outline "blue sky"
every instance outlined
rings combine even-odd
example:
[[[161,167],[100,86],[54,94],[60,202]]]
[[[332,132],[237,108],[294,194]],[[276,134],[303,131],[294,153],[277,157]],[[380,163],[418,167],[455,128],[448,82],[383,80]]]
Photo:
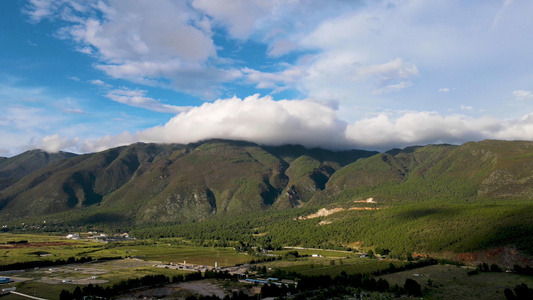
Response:
[[[462,1],[458,0],[442,1],[403,0],[394,1],[232,0],[85,1],[19,0],[0,3],[0,156],[11,156],[29,149],[40,148],[49,151],[93,152],[136,142],[187,143],[212,138],[240,139],[270,145],[297,143],[310,147],[380,150],[433,143],[460,143],[485,139],[533,140],[533,5],[533,1]]]

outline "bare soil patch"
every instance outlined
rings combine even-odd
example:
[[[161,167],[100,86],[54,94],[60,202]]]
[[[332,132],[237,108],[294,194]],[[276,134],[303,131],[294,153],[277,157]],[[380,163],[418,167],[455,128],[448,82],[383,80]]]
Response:
[[[178,287],[185,289],[197,294],[204,296],[210,296],[214,295],[220,298],[224,298],[226,294],[224,293],[224,289],[210,282],[200,281],[194,281],[190,282],[185,282],[178,284]]]

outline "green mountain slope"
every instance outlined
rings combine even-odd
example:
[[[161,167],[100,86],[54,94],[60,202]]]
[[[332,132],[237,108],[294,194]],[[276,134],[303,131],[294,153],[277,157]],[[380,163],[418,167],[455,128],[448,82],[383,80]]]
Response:
[[[10,158],[0,158],[0,190],[3,189],[12,184],[21,178],[55,162],[74,157],[76,156],[76,154],[64,152],[50,153],[40,150],[30,150]]]
[[[460,146],[444,145],[432,145],[424,147],[414,147],[378,155],[355,162],[340,169],[331,177],[326,188],[330,202],[347,201],[359,197],[380,197],[385,200],[421,200],[438,199],[464,202],[483,198],[506,199],[533,199],[532,187],[533,183],[532,171],[533,167],[533,143],[520,141],[511,142],[488,140],[487,141],[466,143]]]
[[[220,140],[210,141],[187,145],[170,145],[138,144],[112,149],[98,153],[83,155],[39,170],[0,192],[0,217],[6,218],[45,216],[68,211],[67,219],[96,222],[116,221],[131,224],[162,222],[188,222],[202,220],[214,215],[239,214],[267,209],[273,206],[281,208],[294,205],[289,198],[281,196],[291,191],[293,197],[298,199],[298,205],[312,198],[314,193],[325,188],[325,184],[334,171],[349,162],[375,154],[375,152],[361,151],[334,152],[320,149],[308,150],[300,146],[262,147],[252,143]]]

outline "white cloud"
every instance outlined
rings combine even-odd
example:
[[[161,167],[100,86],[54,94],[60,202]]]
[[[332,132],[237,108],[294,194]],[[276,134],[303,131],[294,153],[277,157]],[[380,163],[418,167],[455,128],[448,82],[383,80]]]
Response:
[[[524,70],[532,58],[523,49],[530,49],[533,45],[527,34],[532,21],[527,12],[531,10],[531,3],[505,3],[487,2],[482,5],[456,0],[433,3],[418,1],[320,1],[308,0],[272,1],[250,0],[220,1],[207,0],[179,1],[162,0],[154,2],[138,1],[100,1],[96,2],[33,0],[26,10],[32,20],[38,21],[44,18],[58,18],[67,22],[58,35],[75,41],[77,49],[96,57],[100,61],[94,66],[113,77],[129,80],[140,84],[170,88],[207,99],[217,98],[228,83],[253,82],[257,87],[275,90],[297,89],[308,97],[359,104],[382,98],[382,94],[394,91],[403,93],[408,102],[408,91],[419,90],[418,86],[405,90],[406,86],[417,85],[417,80],[438,80],[442,77],[458,78],[457,72],[474,79],[488,65],[506,69],[509,64],[494,65],[494,61],[519,62]],[[265,71],[261,67],[245,67],[241,70],[219,63],[228,59],[218,57],[216,50],[229,45],[236,47],[249,40],[265,45],[267,51],[259,54],[277,57],[287,54],[296,54],[297,59],[280,71]],[[222,33],[213,29],[225,27],[230,37],[240,41],[215,44],[215,36]],[[473,89],[482,87],[473,79],[470,83]],[[310,53],[314,56],[309,60],[302,57]],[[243,81],[237,81],[244,75],[250,75]],[[289,73],[297,69],[298,76]]]
[[[14,105],[8,106],[0,113],[0,136],[1,146],[8,149],[8,155],[13,155],[17,154],[21,151],[38,148],[43,148],[43,144],[38,144],[34,142],[44,135],[49,131],[54,130],[63,125],[66,120],[65,117],[59,114],[52,114],[44,108],[31,107],[27,106]]]
[[[225,82],[229,82],[241,77],[241,72],[232,68],[228,70],[194,64],[186,64],[179,60],[175,60],[169,59],[168,61],[154,62],[147,61],[127,62],[117,65],[108,65],[104,64],[95,66],[99,69],[114,77],[127,79],[133,82],[152,86],[173,87],[183,92],[201,97],[207,99],[211,99],[219,94],[220,85]],[[158,78],[168,78],[172,80],[171,85],[158,80]]]
[[[248,81],[255,84],[257,88],[264,89],[271,89],[275,92],[277,92],[290,88],[296,87],[298,83],[306,74],[304,68],[295,67],[288,65],[286,65],[284,70],[276,73],[263,72],[256,70],[248,68],[244,68],[242,72]]]
[[[217,55],[209,21],[199,12],[194,10],[184,1],[161,0],[156,2],[139,1],[82,2],[34,0],[27,10],[31,20],[38,21],[44,18],[58,18],[67,23],[58,32],[59,37],[75,41],[77,50],[86,54],[92,55],[100,61],[94,66],[111,76],[147,85],[170,88],[197,96],[211,99],[219,95],[223,84],[239,78],[241,73],[237,70],[224,68],[215,65],[220,60]]]
[[[375,90],[373,93],[376,94],[381,94],[395,92],[405,89],[413,85],[411,82],[407,81],[402,81],[401,83],[388,85],[383,88]]]
[[[521,100],[533,99],[533,92],[524,90],[514,90],[512,94],[516,99]]]
[[[358,75],[364,78],[373,77],[377,77],[383,82],[389,82],[393,80],[404,79],[419,75],[418,69],[415,65],[410,63],[406,63],[400,58],[395,58],[397,59],[381,64],[373,65],[362,67],[357,70]]]
[[[324,10],[304,31],[297,26],[302,14],[311,15],[308,5],[299,13],[291,11],[295,16],[293,20],[287,21],[292,27],[277,28],[279,37],[271,40],[265,37],[269,42],[269,53],[275,56],[299,51],[313,54],[313,59],[309,61],[300,60],[285,69],[298,69],[303,76],[291,84],[286,83],[294,80],[288,76],[285,81],[282,72],[276,71],[276,84],[271,84],[275,89],[284,86],[297,89],[309,97],[324,99],[333,98],[348,105],[362,105],[382,101],[384,93],[394,91],[403,93],[401,98],[405,103],[429,101],[432,95],[417,93],[415,98],[410,96],[428,87],[444,81],[459,87],[461,93],[469,93],[472,89],[483,92],[473,100],[485,103],[489,101],[496,102],[500,100],[489,97],[496,95],[493,90],[517,79],[507,79],[497,75],[487,75],[486,65],[491,65],[505,73],[513,65],[513,72],[525,82],[530,81],[530,72],[526,67],[532,61],[526,50],[533,47],[533,41],[527,38],[527,30],[532,24],[532,19],[527,17],[527,11],[531,11],[533,3],[517,2],[505,5],[506,18],[501,19],[496,29],[492,25],[494,16],[500,9],[501,3],[487,2],[482,5],[453,0],[436,3],[419,1],[383,1],[351,2],[341,9],[341,2],[328,1],[338,8],[335,12]],[[438,91],[442,93],[451,92],[450,88],[443,88]],[[401,89],[409,85],[416,85],[408,90]],[[491,89],[486,88],[488,79],[491,83]],[[417,81],[424,81],[425,85],[418,86]],[[505,61],[505,64],[495,64],[496,61]],[[466,87],[464,78],[470,78]],[[502,74],[494,69],[493,74]]]
[[[36,147],[48,152],[55,153],[63,149],[69,148],[76,145],[78,141],[78,138],[71,139],[69,138],[64,137],[60,137],[58,133],[53,135],[49,135],[44,137],[39,144],[35,145]]]
[[[338,118],[336,108],[308,100],[291,100],[273,101],[271,97],[255,95],[242,99],[236,98],[222,99],[193,108],[174,117],[165,124],[133,133],[127,132],[116,135],[107,135],[100,138],[80,140],[52,135],[38,144],[47,145],[48,149],[58,149],[59,145],[65,145],[80,152],[91,152],[138,142],[173,143],[189,143],[214,138],[244,140],[266,145],[299,144],[309,147],[322,147],[332,149],[365,149],[385,151],[397,147],[443,143],[459,144],[469,141],[477,141],[485,139],[522,140],[533,140],[533,114],[529,114],[517,119],[503,120],[487,116],[475,118],[459,114],[443,115],[436,112],[422,111],[391,111],[378,113],[349,124]]]
[[[63,111],[67,113],[74,114],[83,114],[86,112],[79,108],[62,108]]]
[[[113,135],[108,135],[95,139],[87,139],[78,144],[77,149],[84,153],[91,152],[96,152],[103,151],[110,148],[118,147],[128,145],[136,142],[143,141],[128,132],[124,132],[120,134],[112,136]]]
[[[400,57],[381,64],[364,65],[357,61],[357,56],[353,52],[345,51],[333,51],[325,54],[303,57],[297,65],[283,64],[283,70],[278,72],[263,72],[247,68],[243,69],[243,73],[248,81],[255,83],[257,88],[270,88],[275,92],[290,88],[295,88],[307,94],[311,97],[327,101],[332,99],[344,101],[348,101],[363,90],[367,90],[372,94],[381,94],[401,91],[413,85],[409,79],[416,77],[419,73],[417,66],[411,63],[404,62]]]
[[[39,22],[44,18],[52,16],[57,8],[54,2],[49,0],[30,0],[30,3],[25,7],[24,12],[29,15],[30,19],[34,22]]]
[[[158,112],[167,113],[178,114],[189,110],[190,107],[175,106],[161,103],[161,102],[152,98],[145,97],[147,91],[143,90],[131,90],[123,88],[124,89],[116,89],[109,92],[106,96],[110,99],[117,102],[136,107],[144,108],[150,110]]]
[[[234,98],[218,100],[212,103],[205,103],[199,107],[195,107],[172,118],[164,125],[154,127],[134,133],[126,132],[116,135],[107,135],[99,138],[80,141],[73,139],[65,139],[58,136],[54,139],[48,138],[47,142],[51,147],[59,144],[51,142],[59,140],[70,147],[74,142],[78,143],[75,148],[79,152],[89,152],[100,151],[110,148],[138,142],[175,143],[189,143],[214,138],[245,140],[267,145],[300,144],[310,147],[326,146],[336,148],[346,148],[344,134],[347,123],[337,118],[335,109],[325,105],[307,100],[291,100],[273,101],[270,96],[262,97],[255,95],[244,99]]]
[[[286,39],[279,39],[274,41],[270,46],[269,44],[268,55],[271,56],[280,56],[291,52],[298,49],[299,45],[294,41]]]
[[[475,119],[462,115],[457,115],[443,116],[434,112],[404,112],[395,116],[385,113],[381,113],[374,117],[364,119],[349,125],[346,132],[346,137],[352,144],[367,148],[371,148],[383,150],[389,149],[393,147],[404,147],[410,145],[419,144],[423,145],[433,143],[462,143],[467,141],[484,139],[493,137],[501,133],[505,126],[497,119],[486,117]],[[533,138],[533,129],[529,135]]]
[[[214,137],[242,139],[271,144],[287,142],[328,147],[377,147],[381,149],[414,143],[457,142],[487,138],[520,139],[532,138],[530,115],[516,120],[516,108],[501,102],[517,87],[527,86],[531,79],[533,41],[529,36],[533,23],[530,13],[533,8],[533,1],[475,2],[456,0],[434,2],[418,1],[328,1],[300,0],[282,1],[238,0],[229,2],[212,0],[170,1],[58,1],[33,0],[26,8],[29,17],[34,23],[46,18],[58,20],[62,30],[56,35],[75,42],[76,49],[97,59],[95,67],[110,76],[146,85],[170,88],[207,99],[217,99],[226,86],[230,92],[245,93],[237,87],[226,84],[252,84],[259,89],[271,89],[274,93],[292,89],[299,91],[303,97],[325,103],[335,100],[341,108],[358,107],[362,110],[349,126],[335,114],[347,116],[348,112],[306,100],[276,102],[267,97],[223,99],[194,108],[170,105],[149,97],[144,89],[110,91],[107,97],[118,102],[157,111],[179,114],[164,125],[132,133],[117,134],[77,143],[84,149],[98,149],[136,141],[185,142]],[[487,108],[493,108],[495,117],[472,118],[462,115],[449,115],[441,112],[450,107],[487,112]],[[515,89],[511,97],[521,100],[533,99],[533,91]],[[449,93],[451,88],[440,88],[442,83],[453,88],[454,97],[443,104],[434,92]],[[249,43],[267,52],[241,56]],[[241,47],[229,59],[218,54],[232,52],[224,47]],[[520,105],[525,115],[530,107],[527,101],[518,103],[512,105]],[[505,119],[502,111],[510,111],[514,119]],[[361,117],[365,111],[378,111],[375,115]],[[39,115],[33,110],[25,119]],[[439,111],[414,111],[419,108]],[[221,27],[226,28],[229,36],[221,31]],[[16,126],[24,126],[19,120]]]
[[[89,82],[94,85],[105,87],[107,88],[111,88],[113,86],[109,84],[108,84],[103,81],[99,79],[94,79],[96,80],[90,80]]]
[[[273,101],[271,97],[261,97],[254,95],[242,100],[236,97],[229,99],[218,100],[212,103],[205,103],[173,118],[163,126],[154,127],[141,132],[137,133],[138,139],[159,142],[171,142],[186,143],[213,138],[220,138],[253,141],[262,144],[276,145],[288,143],[295,143],[313,147],[327,144],[333,147],[343,146],[345,123],[337,118],[335,110],[325,105],[306,100],[291,100]]]
[[[5,157],[11,154],[9,149],[4,148],[0,148],[0,157]]]
[[[90,46],[97,50],[105,61],[113,63],[121,63],[126,61],[151,60],[159,61],[170,58],[176,58],[189,62],[202,62],[213,56],[216,56],[215,47],[210,37],[200,29],[192,25],[198,20],[198,15],[183,2],[160,0],[157,4],[141,1],[113,2],[103,10],[98,10],[105,15],[103,19],[90,18],[79,20],[78,24],[66,27],[61,31],[66,37],[71,38],[85,46]]]
[[[234,38],[243,40],[249,38],[260,24],[258,24],[263,17],[267,17],[278,1],[248,0],[218,1],[208,0],[195,0],[191,3],[195,8],[203,11],[228,28],[229,34]]]

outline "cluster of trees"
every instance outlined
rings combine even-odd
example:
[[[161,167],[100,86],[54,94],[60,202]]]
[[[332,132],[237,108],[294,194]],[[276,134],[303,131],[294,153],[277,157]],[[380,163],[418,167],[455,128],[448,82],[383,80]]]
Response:
[[[431,265],[435,265],[439,263],[439,260],[431,258],[426,258],[416,261],[412,261],[402,266],[396,266],[392,263],[389,264],[389,267],[384,269],[373,272],[372,275],[377,276],[388,274],[410,270],[427,266]]]
[[[240,292],[233,292],[231,296],[226,295],[223,299],[224,300],[254,300],[258,298],[255,295],[251,296],[247,295],[242,291],[238,291]],[[188,297],[184,299],[188,300],[220,300],[220,298],[216,296],[188,296]]]
[[[348,274],[343,271],[340,275],[333,278],[329,275],[311,276],[305,276],[295,272],[289,272],[279,269],[275,269],[269,276],[280,278],[293,280],[298,279],[298,290],[299,295],[295,298],[307,299],[303,295],[309,296],[317,293],[312,291],[320,290],[322,292],[328,289],[328,295],[321,295],[327,297],[339,294],[349,294],[351,290],[355,288],[370,291],[389,292],[398,295],[406,294],[416,296],[421,296],[421,286],[414,280],[408,279],[403,286],[394,285],[392,286],[384,279],[376,279],[372,276],[378,276],[422,267],[439,263],[434,259],[425,259],[418,261],[409,263],[401,267],[397,267],[391,263],[388,268],[369,274]],[[269,288],[270,293],[274,293],[272,290],[280,292],[278,295],[268,294],[274,296],[281,296],[287,291],[283,289]],[[266,268],[264,267],[258,270],[266,273]]]
[[[522,267],[518,265],[514,265],[514,267],[513,268],[515,273],[529,276],[533,276],[533,268],[529,266],[523,267]]]
[[[470,271],[473,272],[503,272],[503,270],[501,267],[494,263],[489,266],[488,264],[484,263],[482,263],[477,266],[475,271]],[[513,272],[521,275],[532,276],[533,276],[533,268],[529,266],[521,267],[523,266],[518,265],[514,265],[513,268]],[[472,275],[476,273],[474,273],[470,274],[470,272],[469,271],[469,275]]]
[[[421,296],[421,286],[414,280],[408,278],[403,286],[395,285],[391,286],[386,279],[376,279],[367,275],[361,274],[346,274],[346,272],[342,272],[341,275],[332,278],[328,275],[312,276],[303,276],[298,282],[298,290],[304,294],[307,291],[324,290],[328,290],[332,288],[340,294],[348,294],[355,289],[370,291],[386,292],[393,293],[399,296],[405,294],[412,296]]]
[[[298,279],[298,288],[293,285],[281,286],[270,284],[264,285],[261,290],[261,296],[266,297],[272,297],[285,296],[289,293],[298,293],[300,298],[318,292],[322,293],[324,289],[333,294],[348,294],[355,289],[360,289],[368,291],[390,292],[398,295],[405,294],[416,296],[421,294],[420,286],[415,280],[407,279],[403,287],[396,285],[392,286],[384,279],[376,279],[366,274],[348,274],[343,271],[340,275],[333,278],[329,275],[311,276],[304,276],[295,272],[288,272],[277,269],[271,276],[288,279]],[[99,297],[113,297],[135,289],[156,287],[171,283],[208,279],[225,279],[237,281],[239,276],[230,274],[227,272],[207,271],[203,273],[198,272],[174,276],[170,278],[164,275],[148,275],[141,278],[125,280],[111,286],[105,287],[90,284],[82,288],[78,287],[72,292],[62,290],[59,300],[92,298]],[[411,263],[401,268],[396,268],[392,263],[388,269],[381,271],[378,275],[422,266],[429,263],[434,263],[434,259],[421,262]],[[235,299],[255,299],[255,296],[249,296],[241,292],[223,298],[228,300]],[[219,298],[199,297],[193,296],[186,299],[193,300],[208,300]],[[259,270],[266,272],[266,267]]]
[[[72,257],[67,258],[69,259],[45,260],[33,261],[23,262],[19,262],[10,264],[0,265],[0,271],[12,270],[23,269],[29,269],[45,267],[77,263],[83,263],[93,261],[93,257],[78,257],[80,258]],[[97,260],[101,261],[117,259],[123,258],[119,256],[117,257],[105,257],[97,259]]]
[[[512,291],[509,287],[504,290],[504,294],[507,300],[532,300],[533,298],[533,289],[530,288],[524,283],[517,285]]]
[[[476,269],[477,270],[481,272],[503,272],[503,271],[498,265],[494,263],[489,266],[487,263],[482,263],[477,266]]]
[[[63,289],[60,294],[60,300],[81,299],[86,299],[83,297],[103,297],[107,298],[123,294],[134,289],[155,287],[164,285],[170,283],[175,283],[207,279],[224,279],[237,280],[239,276],[230,274],[227,272],[207,271],[203,273],[199,272],[190,273],[183,275],[177,275],[170,278],[164,275],[149,275],[139,278],[124,280],[116,284],[104,288],[98,285],[89,284],[88,286],[81,288],[79,286],[72,292]]]
[[[292,285],[280,285],[270,284],[266,284],[262,286],[260,294],[261,294],[261,298],[272,297],[283,297],[297,292],[296,286]]]
[[[112,297],[137,288],[144,287],[150,287],[162,285],[170,282],[169,278],[163,275],[148,275],[141,278],[133,279],[128,279],[127,281],[123,281],[110,287],[104,288],[98,285],[89,284],[88,286],[81,288],[78,285],[72,293],[66,290],[61,291],[59,299],[62,300],[69,300],[74,299],[79,300],[87,298],[101,297],[103,298]]]
[[[166,238],[179,237],[190,241],[196,245],[234,247],[244,252],[251,247],[270,250],[279,249],[283,246],[300,246],[312,248],[347,250],[347,244],[357,241],[365,241],[363,246],[376,248],[375,253],[385,254],[391,257],[406,257],[409,252],[436,252],[447,250],[466,252],[512,244],[517,245],[522,251],[531,252],[533,248],[533,243],[526,233],[533,231],[530,221],[533,217],[533,210],[504,203],[496,205],[483,205],[481,200],[475,203],[444,203],[429,201],[391,206],[377,211],[347,211],[333,215],[332,223],[325,225],[318,225],[323,218],[300,220],[293,220],[299,216],[315,213],[318,208],[312,208],[277,211],[272,210],[258,214],[212,218],[201,222],[187,224],[158,226],[133,229],[130,234],[139,238]]]
[[[137,238],[144,239],[182,238],[194,244],[209,247],[234,247],[244,252],[251,248],[274,250],[290,245],[314,248],[347,250],[347,244],[358,241],[365,241],[363,246],[375,248],[377,254],[388,248],[390,257],[404,257],[411,252],[436,252],[446,250],[466,252],[512,244],[516,245],[522,251],[533,254],[533,242],[528,235],[533,229],[530,221],[533,217],[533,204],[495,203],[490,199],[492,205],[484,205],[483,198],[469,203],[457,200],[443,202],[432,199],[418,200],[415,196],[407,202],[400,202],[377,211],[345,211],[327,218],[333,223],[320,226],[319,223],[323,218],[300,220],[293,219],[314,213],[321,207],[310,207],[279,211],[272,210],[244,215],[227,214],[211,218],[201,222],[182,224],[153,224],[149,226],[130,228],[129,233]],[[114,231],[127,229],[114,227],[108,229]],[[420,190],[415,187],[407,189],[414,192]],[[351,200],[359,194],[348,194]],[[453,199],[465,199],[460,197]]]

